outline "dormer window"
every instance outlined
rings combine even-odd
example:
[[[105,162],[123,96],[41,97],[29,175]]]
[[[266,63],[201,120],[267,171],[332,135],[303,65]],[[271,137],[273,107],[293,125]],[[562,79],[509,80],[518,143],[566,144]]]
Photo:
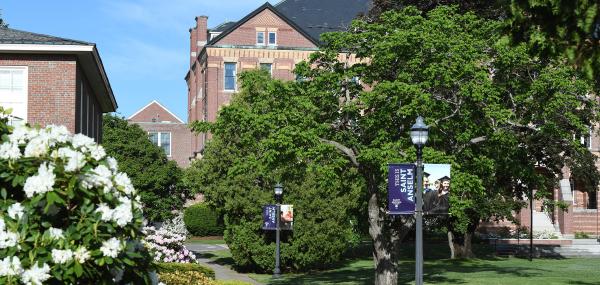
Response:
[[[256,41],[257,45],[264,45],[265,43],[265,32],[264,32],[260,31],[262,32],[257,32]]]
[[[268,44],[271,45],[276,45],[276,32],[269,32],[268,35]]]

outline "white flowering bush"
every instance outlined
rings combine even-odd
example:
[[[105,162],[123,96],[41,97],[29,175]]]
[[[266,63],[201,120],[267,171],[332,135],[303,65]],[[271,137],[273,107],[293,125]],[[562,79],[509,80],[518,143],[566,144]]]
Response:
[[[0,121],[0,217],[0,284],[114,284],[119,281],[135,284],[151,283],[149,273],[153,267],[151,255],[143,245],[142,216],[139,199],[127,175],[118,171],[117,160],[106,156],[104,149],[89,137],[79,134],[72,136],[64,126],[49,126],[45,128],[31,128],[26,126],[6,127],[5,121]]]
[[[161,262],[191,263],[196,261],[194,254],[185,247],[184,243],[186,239],[185,235],[177,233],[165,228],[157,229],[154,227],[144,227],[144,231],[146,234],[145,242],[147,247],[151,249],[155,261]]]
[[[186,237],[190,234],[189,233],[185,224],[183,211],[179,211],[173,219],[165,221],[160,229],[164,229],[173,233]]]

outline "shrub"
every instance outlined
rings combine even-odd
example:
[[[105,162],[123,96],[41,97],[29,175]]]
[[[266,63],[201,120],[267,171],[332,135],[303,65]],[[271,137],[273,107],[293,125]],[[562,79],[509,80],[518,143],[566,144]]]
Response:
[[[158,263],[157,267],[159,274],[162,273],[186,272],[199,272],[206,276],[210,278],[215,278],[215,274],[214,270],[208,267],[195,263]]]
[[[147,249],[142,246],[142,213],[140,200],[127,175],[118,171],[117,160],[106,156],[104,149],[90,138],[80,134],[72,136],[64,126],[49,126],[43,129],[24,126],[6,127],[5,121],[0,121],[0,222],[0,284],[39,284],[43,283],[60,284],[71,284],[114,283],[121,280],[125,283],[146,284],[150,283],[151,257]]]
[[[161,228],[176,234],[181,235],[187,237],[189,234],[184,221],[184,216],[183,212],[179,211],[175,217],[171,220],[168,220],[164,222]]]
[[[590,238],[588,234],[584,232],[575,232],[574,235],[575,239],[588,239]]]
[[[183,272],[179,271],[175,271],[173,272],[169,272],[159,273],[159,280],[166,285],[217,285],[217,283],[200,272],[194,271],[187,271]]]
[[[184,214],[184,220],[189,233],[195,236],[200,236],[223,235],[223,227],[218,221],[218,217],[216,213],[204,203],[199,203],[186,208]]]
[[[196,261],[194,254],[187,249],[183,244],[186,239],[186,236],[177,234],[165,229],[161,229],[157,230],[153,227],[144,227],[144,231],[147,235],[145,239],[146,246],[151,250],[154,256],[154,260],[158,262],[169,262],[188,263]]]

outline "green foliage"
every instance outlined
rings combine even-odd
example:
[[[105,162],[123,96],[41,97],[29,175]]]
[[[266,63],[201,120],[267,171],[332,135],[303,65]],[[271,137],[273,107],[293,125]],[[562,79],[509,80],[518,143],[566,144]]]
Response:
[[[589,239],[590,237],[587,233],[583,232],[575,232],[574,235],[575,239]]]
[[[243,281],[235,280],[218,280],[217,279],[216,284],[221,285],[251,285],[252,283],[247,282]]]
[[[184,210],[184,221],[187,229],[191,235],[203,237],[204,236],[219,236],[223,234],[223,227],[219,221],[217,213],[207,205],[204,203],[199,203],[189,207]]]
[[[183,271],[185,272],[177,271],[172,272],[165,272],[159,273],[159,280],[166,285],[215,285],[217,284],[214,280],[207,277],[203,274],[199,272],[195,271]]]
[[[315,117],[321,114],[297,83],[271,80],[266,72],[259,71],[240,74],[241,92],[236,95],[230,105],[221,109],[218,119],[211,127],[213,138],[206,148],[203,159],[196,162],[186,171],[186,183],[196,191],[202,193],[224,218],[226,226],[224,236],[237,266],[260,271],[271,271],[274,267],[275,233],[262,230],[262,206],[273,203],[273,188],[277,181],[284,185],[284,203],[294,204],[294,231],[283,231],[281,248],[282,266],[286,270],[303,270],[329,267],[339,261],[344,252],[356,238],[357,220],[356,215],[359,210],[360,184],[356,170],[350,166],[345,158],[320,141],[317,132],[326,128],[315,123]]]
[[[133,184],[140,193],[142,202],[145,206],[145,217],[151,221],[163,221],[173,217],[172,211],[181,209],[185,200],[188,195],[188,191],[180,185],[182,172],[175,162],[168,160],[163,150],[149,140],[146,133],[137,125],[128,123],[125,119],[110,115],[105,115],[103,125],[103,144],[108,154],[115,157],[120,163],[121,169],[130,176]]]
[[[90,138],[80,134],[72,136],[64,126],[49,126],[45,128],[30,128],[26,126],[7,127],[5,118],[0,119],[0,196],[0,233],[2,240],[0,251],[4,272],[0,278],[0,284],[71,284],[80,283],[113,284],[119,272],[124,283],[146,284],[150,282],[149,273],[153,267],[151,255],[142,244],[142,213],[139,198],[126,175],[118,170],[117,162],[112,158],[106,156],[104,149]]]
[[[201,273],[205,276],[213,279],[215,278],[215,274],[214,270],[208,267],[195,263],[157,263],[157,268],[160,275],[160,273],[189,272],[197,272]]]
[[[377,211],[385,206],[386,163],[398,161],[415,161],[408,131],[418,115],[423,115],[430,128],[430,136],[424,152],[424,161],[452,163],[451,215],[446,223],[452,232],[472,233],[481,220],[512,218],[512,211],[522,207],[521,198],[537,188],[539,198],[549,194],[561,176],[563,167],[568,166],[587,178],[588,186],[597,187],[600,176],[594,164],[595,158],[573,138],[598,122],[596,97],[592,86],[583,75],[559,58],[543,60],[530,57],[530,50],[526,44],[514,46],[501,36],[506,26],[502,22],[482,19],[471,13],[460,14],[455,6],[434,8],[426,14],[413,7],[382,13],[377,22],[355,21],[349,32],[322,35],[326,48],[312,55],[311,64],[300,64],[296,72],[309,79],[303,83],[304,91],[318,108],[316,121],[329,129],[321,133],[325,139],[337,142],[339,150],[355,161],[371,195],[377,200],[370,210]],[[378,225],[372,224],[371,233],[374,241],[383,240],[380,247],[392,251],[394,241],[384,242],[392,234],[377,230]],[[403,228],[394,224],[380,211],[378,216],[369,216],[371,220],[385,221],[392,232]],[[357,76],[371,89],[365,90],[348,80]],[[352,65],[345,62],[350,53],[365,61]]]
[[[596,78],[600,71],[600,16],[599,11],[600,7],[598,1],[546,0],[511,0],[512,21],[511,34],[513,39],[517,42],[525,42],[530,48],[530,53],[544,60],[558,56],[566,57],[569,62],[581,68],[591,78]]]

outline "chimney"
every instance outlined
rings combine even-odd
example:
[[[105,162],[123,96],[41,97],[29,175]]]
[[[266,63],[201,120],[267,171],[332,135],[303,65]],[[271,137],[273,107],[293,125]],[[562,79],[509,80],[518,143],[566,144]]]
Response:
[[[195,18],[196,22],[196,27],[189,29],[190,35],[190,66],[195,62],[196,58],[201,50],[207,42],[207,24],[208,16],[198,16]]]

